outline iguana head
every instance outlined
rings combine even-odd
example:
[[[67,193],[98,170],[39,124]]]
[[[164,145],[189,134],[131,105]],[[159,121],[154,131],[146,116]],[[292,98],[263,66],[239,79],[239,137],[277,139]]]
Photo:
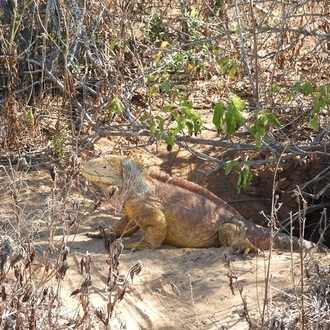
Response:
[[[130,184],[137,179],[139,179],[143,170],[142,166],[140,164],[129,158],[118,156],[109,155],[91,160],[84,164],[81,170],[81,174],[88,180],[96,184],[110,186],[115,186],[119,187],[125,185]]]

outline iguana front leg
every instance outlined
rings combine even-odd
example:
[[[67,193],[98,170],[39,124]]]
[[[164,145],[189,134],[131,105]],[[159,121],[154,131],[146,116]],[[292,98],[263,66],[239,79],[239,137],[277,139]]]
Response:
[[[132,235],[139,230],[139,226],[131,222],[130,218],[126,215],[125,215],[112,226],[112,230],[118,235],[120,236],[127,237]]]
[[[139,242],[125,244],[124,247],[135,251],[140,250],[151,248],[155,249],[161,246],[166,236],[167,226],[167,222],[164,213],[160,210],[155,207],[141,203],[141,200],[137,205],[136,201],[129,203],[125,203],[124,209],[131,223],[135,224],[145,232],[144,236],[143,236]]]
[[[129,218],[125,215],[120,220],[116,221],[114,225],[110,227],[106,228],[101,224],[99,224],[99,230],[96,232],[92,232],[86,233],[87,236],[91,238],[108,238],[111,236],[111,232],[116,234],[115,238],[131,236],[132,235],[139,230],[139,227],[135,224],[131,223]]]

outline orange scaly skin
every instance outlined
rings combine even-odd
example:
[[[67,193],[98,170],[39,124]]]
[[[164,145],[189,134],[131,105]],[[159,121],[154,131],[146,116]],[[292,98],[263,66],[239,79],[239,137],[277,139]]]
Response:
[[[162,173],[150,173],[132,159],[118,156],[107,156],[91,160],[84,165],[81,172],[86,179],[100,186],[104,189],[111,204],[117,209],[123,209],[125,216],[113,226],[113,230],[120,235],[130,236],[140,229],[146,233],[139,242],[124,245],[126,249],[141,250],[147,248],[157,248],[164,243],[179,247],[198,248],[217,247],[225,245],[237,248],[245,254],[256,251],[258,249],[265,250],[269,249],[271,232],[268,228],[261,227],[242,217],[236,210],[206,189],[194,183]],[[298,250],[300,246],[299,239],[278,232],[273,238],[273,247],[284,250]],[[311,248],[313,244],[302,239],[303,248]]]

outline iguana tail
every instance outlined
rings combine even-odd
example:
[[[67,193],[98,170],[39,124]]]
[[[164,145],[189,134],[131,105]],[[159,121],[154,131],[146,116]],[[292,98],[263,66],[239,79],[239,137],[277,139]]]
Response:
[[[246,236],[255,247],[262,250],[268,250],[273,243],[273,248],[277,249],[286,250],[291,250],[298,251],[301,247],[305,249],[311,249],[315,244],[309,241],[302,239],[300,239],[294,236],[283,233],[279,233],[277,232],[272,235],[271,230],[267,228],[257,225],[247,220],[246,220],[247,227],[246,232]]]

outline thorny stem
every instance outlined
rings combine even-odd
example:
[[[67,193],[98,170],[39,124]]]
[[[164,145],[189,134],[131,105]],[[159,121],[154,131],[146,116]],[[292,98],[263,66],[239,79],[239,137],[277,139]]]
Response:
[[[270,241],[268,262],[266,271],[265,284],[265,292],[263,308],[262,312],[261,325],[261,329],[265,328],[264,327],[266,308],[268,305],[269,294],[270,268],[272,256],[273,248],[273,244],[274,230],[276,226],[276,214],[278,210],[278,208],[276,208],[278,197],[276,194],[277,183],[276,182],[276,174],[277,176],[279,166],[281,162],[280,163],[280,159],[276,165],[276,166],[273,179],[272,198],[271,208],[270,223]]]
[[[303,245],[301,242],[299,254],[300,252],[300,291],[301,289],[300,295],[300,299],[301,307],[300,305],[301,315],[301,320],[300,318],[301,325],[301,329],[304,330],[305,328],[305,320],[304,299],[304,260]],[[300,240],[303,240],[305,228],[305,223],[307,207],[307,203],[305,199],[303,197],[302,193],[299,188],[298,186],[296,192],[296,193],[299,210],[302,214],[299,218],[299,236]],[[302,211],[300,208],[300,201],[302,201]]]
[[[253,90],[254,95],[256,102],[256,106],[258,109],[261,105],[259,98],[259,78],[258,51],[258,44],[256,32],[257,27],[255,15],[254,17],[254,5],[253,0],[250,0],[250,9],[252,24],[253,45],[253,52],[254,66],[254,70],[255,90]]]
[[[256,108],[260,108],[260,103],[257,89],[252,76],[250,66],[249,67],[247,52],[243,34],[242,31],[242,27],[240,17],[240,13],[238,8],[237,1],[235,1],[235,11],[237,19],[238,31],[239,36],[241,44],[242,54],[241,56],[247,71],[248,77],[253,94],[256,104]]]

